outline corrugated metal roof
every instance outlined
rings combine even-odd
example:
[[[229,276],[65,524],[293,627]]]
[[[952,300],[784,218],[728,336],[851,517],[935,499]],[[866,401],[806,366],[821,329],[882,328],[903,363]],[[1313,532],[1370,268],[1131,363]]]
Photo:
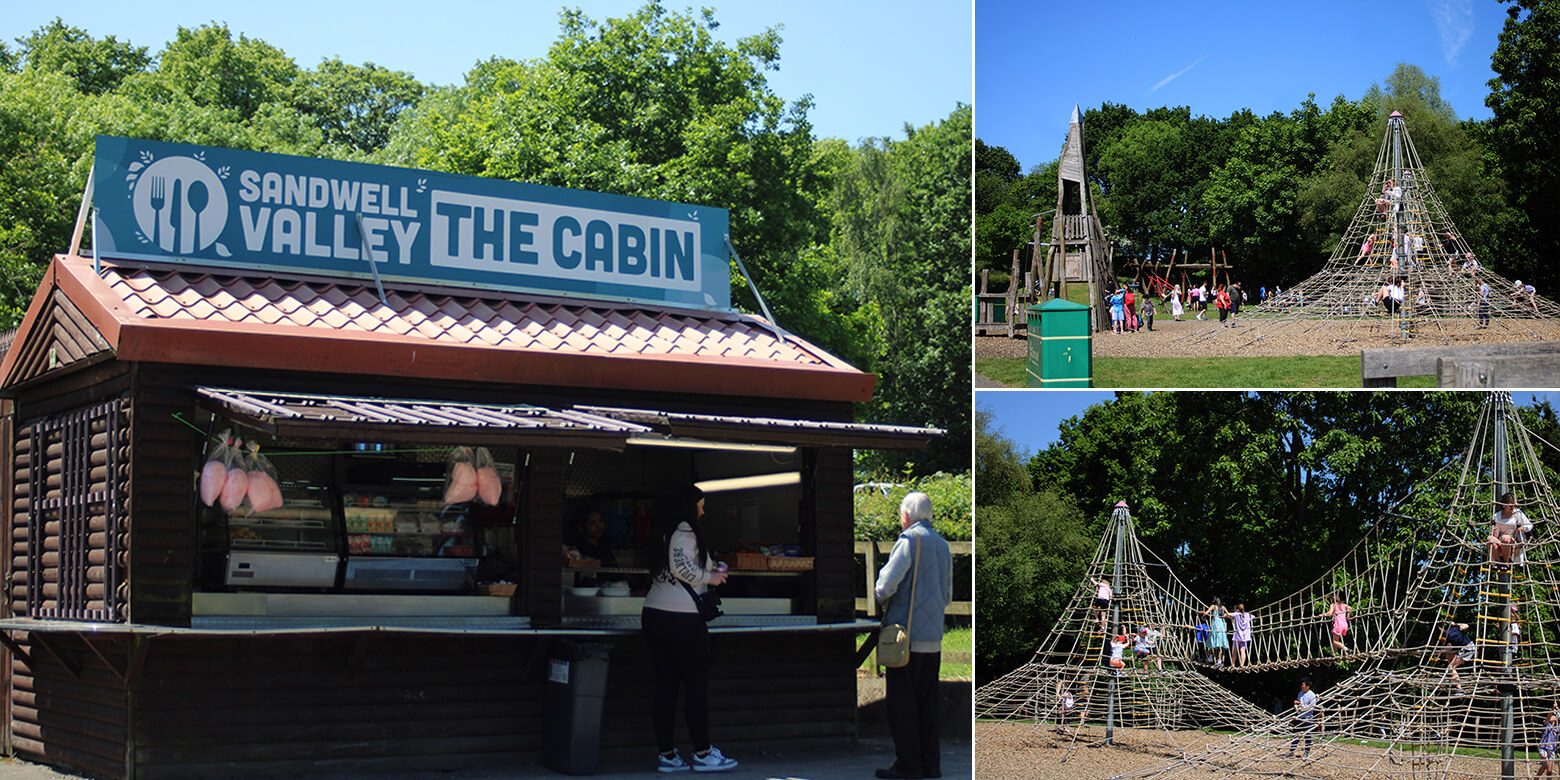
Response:
[[[630,436],[651,431],[647,426],[574,410],[560,410],[521,404],[508,405],[245,390],[201,386],[193,389],[211,404],[259,429],[279,436],[340,435],[364,435],[399,438],[420,437],[431,432],[457,433],[465,437],[477,432],[567,439],[571,443],[590,443],[616,449]]]
[[[576,410],[652,427],[658,432],[673,436],[854,447],[865,449],[917,448],[926,446],[931,439],[946,435],[946,430],[927,427],[783,418],[733,416],[585,405],[577,405]]]

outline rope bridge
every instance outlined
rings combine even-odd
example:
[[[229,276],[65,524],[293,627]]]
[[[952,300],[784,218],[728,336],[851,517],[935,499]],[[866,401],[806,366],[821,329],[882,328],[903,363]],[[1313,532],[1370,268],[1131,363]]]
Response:
[[[976,712],[983,718],[1035,721],[1037,733],[1065,748],[1098,743],[1101,723],[1161,731],[1206,727],[1232,728],[1239,733],[1161,766],[1121,777],[1235,776],[1289,774],[1299,777],[1510,777],[1517,760],[1531,757],[1548,715],[1560,704],[1560,679],[1553,666],[1560,644],[1560,512],[1536,447],[1549,444],[1525,428],[1508,394],[1490,394],[1476,422],[1470,445],[1444,472],[1457,483],[1441,523],[1421,523],[1404,539],[1385,538],[1378,523],[1333,569],[1295,593],[1252,610],[1252,639],[1244,666],[1226,652],[1222,664],[1209,659],[1192,626],[1209,621],[1209,603],[1193,594],[1163,562],[1139,543],[1127,512],[1117,511],[1088,568],[1089,580],[1113,578],[1112,636],[1150,624],[1165,633],[1158,643],[1159,663],[1129,663],[1119,676],[1106,662],[1110,648],[1093,601],[1093,582],[1083,583],[1031,662],[979,689]],[[1206,677],[1210,673],[1298,668],[1353,661],[1356,673],[1320,694],[1314,721],[1302,720],[1292,711],[1270,716]],[[1499,498],[1509,491],[1533,528],[1509,545],[1489,543]],[[1325,611],[1337,593],[1352,607],[1344,651],[1334,649]],[[1452,625],[1469,643],[1454,642]],[[1071,696],[1071,710],[1058,705]]]

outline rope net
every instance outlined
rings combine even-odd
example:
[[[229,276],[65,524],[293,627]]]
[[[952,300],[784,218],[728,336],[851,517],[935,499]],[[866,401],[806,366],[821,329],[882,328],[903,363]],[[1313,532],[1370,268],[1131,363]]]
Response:
[[[1540,295],[1529,284],[1508,280],[1490,270],[1473,252],[1449,216],[1425,170],[1403,118],[1395,111],[1389,120],[1363,200],[1323,268],[1304,281],[1242,314],[1251,331],[1216,331],[1211,338],[1239,339],[1249,344],[1281,334],[1355,342],[1387,344],[1424,340],[1443,343],[1535,340],[1560,336],[1560,305]]]
[[[1030,662],[979,689],[975,706],[979,718],[1034,721],[1037,735],[1063,748],[1100,743],[1102,724],[1161,731],[1209,727],[1233,729],[1238,733],[1194,752],[1168,751],[1180,757],[1168,764],[1120,777],[1191,777],[1269,775],[1327,778],[1448,778],[1501,776],[1503,768],[1534,760],[1546,719],[1560,703],[1560,680],[1553,663],[1560,650],[1560,512],[1534,443],[1546,443],[1524,427],[1508,393],[1489,393],[1464,454],[1431,480],[1445,479],[1452,499],[1433,516],[1392,524],[1380,522],[1328,572],[1296,593],[1250,610],[1249,641],[1241,652],[1234,618],[1191,592],[1161,560],[1139,542],[1127,511],[1118,508],[1088,567],[1088,577]],[[1318,666],[1348,661],[1356,672],[1318,696],[1317,705],[1270,716],[1210,679],[1208,675]],[[1162,631],[1154,661],[1112,669],[1110,636],[1131,635],[1146,626]],[[1114,595],[1103,626],[1094,599],[1098,579],[1111,579]],[[1347,629],[1338,637],[1333,603],[1348,604]],[[1507,516],[1500,500],[1508,492],[1516,510]]]

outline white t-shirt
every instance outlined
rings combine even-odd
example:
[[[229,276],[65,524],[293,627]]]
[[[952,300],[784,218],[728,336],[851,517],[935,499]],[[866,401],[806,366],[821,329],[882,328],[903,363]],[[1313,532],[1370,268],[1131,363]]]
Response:
[[[1297,697],[1299,703],[1296,709],[1297,713],[1300,718],[1308,721],[1313,719],[1315,714],[1314,711],[1317,701],[1316,694],[1312,691],[1305,691]]]
[[[1501,509],[1495,509],[1493,517],[1493,524],[1502,531],[1512,532],[1515,536],[1518,531],[1525,534],[1531,531],[1534,527],[1532,522],[1523,512],[1520,508],[1514,508],[1512,515],[1508,518],[1504,517]]]
[[[1110,656],[1111,660],[1122,660],[1123,652],[1127,645],[1126,643],[1113,639],[1111,642],[1111,652]]]
[[[1139,634],[1140,642],[1143,647],[1150,650],[1155,649],[1157,644],[1158,639],[1162,636],[1162,632],[1156,629],[1150,629],[1144,634]]]
[[[1099,582],[1097,585],[1096,598],[1107,600],[1112,599],[1112,590],[1110,585],[1105,582]]]

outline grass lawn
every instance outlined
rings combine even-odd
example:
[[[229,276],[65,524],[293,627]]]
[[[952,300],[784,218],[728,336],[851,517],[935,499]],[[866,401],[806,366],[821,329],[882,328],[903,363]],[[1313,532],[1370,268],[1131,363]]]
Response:
[[[942,659],[940,678],[946,680],[973,680],[973,633],[971,628],[964,628],[952,628],[945,630],[942,645]],[[873,658],[871,656],[860,665],[862,670],[873,671]],[[858,646],[866,639],[867,634],[857,634],[856,641]]]
[[[1356,356],[1326,356],[1167,358],[1130,358],[1097,356],[1095,360],[1094,387],[1106,388],[1224,387],[1231,388],[1300,388],[1323,387],[1360,388],[1360,358]],[[981,375],[1012,387],[1026,387],[1025,358],[977,358],[976,371]],[[1434,376],[1404,378],[1399,387],[1435,387]]]

